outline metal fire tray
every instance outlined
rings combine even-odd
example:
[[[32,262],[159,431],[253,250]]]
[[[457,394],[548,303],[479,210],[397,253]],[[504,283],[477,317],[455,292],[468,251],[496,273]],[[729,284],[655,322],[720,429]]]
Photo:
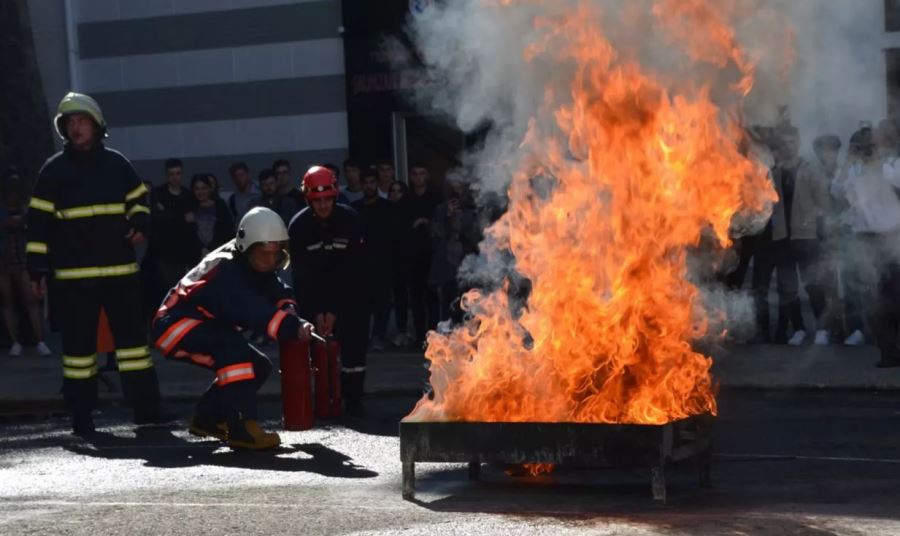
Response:
[[[402,493],[404,499],[413,500],[415,491],[415,463],[420,462],[447,463],[468,463],[470,480],[478,480],[482,463],[510,464],[541,463],[597,468],[606,467],[648,467],[654,500],[665,502],[667,495],[665,473],[667,465],[690,459],[697,462],[701,487],[708,487],[710,480],[712,441],[711,434],[712,416],[704,414],[660,425],[505,422],[400,422],[400,441],[402,468]]]

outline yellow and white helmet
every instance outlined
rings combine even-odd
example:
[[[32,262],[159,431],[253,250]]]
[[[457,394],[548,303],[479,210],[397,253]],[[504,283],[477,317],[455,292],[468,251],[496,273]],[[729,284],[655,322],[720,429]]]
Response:
[[[237,250],[245,253],[253,244],[271,242],[285,242],[289,239],[286,227],[282,219],[276,212],[264,207],[256,207],[248,211],[239,224],[235,242]]]
[[[64,122],[64,118],[69,115],[78,114],[86,114],[90,116],[98,126],[103,137],[106,137],[107,124],[98,103],[91,97],[85,94],[74,92],[69,92],[63,97],[58,106],[58,112],[54,120],[56,130],[59,136],[64,139],[66,138],[66,131]]]

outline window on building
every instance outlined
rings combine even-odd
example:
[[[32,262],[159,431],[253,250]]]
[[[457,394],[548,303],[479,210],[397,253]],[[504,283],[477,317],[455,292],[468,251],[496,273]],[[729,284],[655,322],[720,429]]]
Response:
[[[888,116],[893,119],[900,118],[900,49],[889,49],[885,51],[888,101]]]
[[[891,32],[900,31],[900,0],[884,0],[885,6],[885,17],[886,31]]]

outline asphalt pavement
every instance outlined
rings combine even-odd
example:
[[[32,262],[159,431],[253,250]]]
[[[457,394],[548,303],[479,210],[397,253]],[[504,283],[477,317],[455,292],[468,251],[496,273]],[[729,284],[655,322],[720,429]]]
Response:
[[[594,470],[563,468],[541,477],[515,478],[486,465],[481,482],[469,482],[464,464],[419,464],[416,502],[401,500],[397,421],[413,407],[415,396],[370,396],[366,419],[321,423],[311,431],[282,433],[283,448],[267,453],[234,453],[216,441],[203,441],[186,434],[183,421],[172,426],[133,428],[126,410],[110,406],[96,418],[102,434],[88,442],[70,435],[65,418],[0,425],[0,534],[192,534],[554,534],[723,535],[753,534],[850,535],[900,535],[900,393],[855,391],[761,391],[724,389],[720,394],[720,413],[716,420],[712,488],[699,488],[694,465],[675,467],[669,474],[669,502],[662,506],[651,499],[646,468]],[[277,426],[280,406],[273,400],[262,405],[268,425]],[[192,406],[176,402],[173,407],[186,419]]]

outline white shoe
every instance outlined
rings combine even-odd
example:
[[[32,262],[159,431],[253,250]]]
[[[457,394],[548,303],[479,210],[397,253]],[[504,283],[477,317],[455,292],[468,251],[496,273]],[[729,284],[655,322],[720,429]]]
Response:
[[[406,346],[410,343],[405,333],[399,333],[393,338],[392,342],[395,347],[401,348]]]
[[[865,337],[861,331],[857,329],[849,336],[844,340],[844,345],[853,346],[857,346],[861,345],[865,343]]]
[[[818,346],[826,346],[830,343],[828,334],[826,330],[817,330],[815,334],[814,344]]]
[[[797,330],[793,335],[787,343],[791,346],[799,346],[803,345],[806,339],[806,332],[803,330]]]
[[[373,351],[383,351],[384,349],[384,345],[383,340],[379,337],[375,336],[377,337],[373,337],[371,344],[371,347]]]
[[[38,352],[41,356],[51,356],[53,353],[51,349],[42,341],[37,343],[36,348]]]
[[[17,342],[14,342],[9,351],[8,355],[11,357],[18,357],[22,355],[23,348],[21,344]]]

